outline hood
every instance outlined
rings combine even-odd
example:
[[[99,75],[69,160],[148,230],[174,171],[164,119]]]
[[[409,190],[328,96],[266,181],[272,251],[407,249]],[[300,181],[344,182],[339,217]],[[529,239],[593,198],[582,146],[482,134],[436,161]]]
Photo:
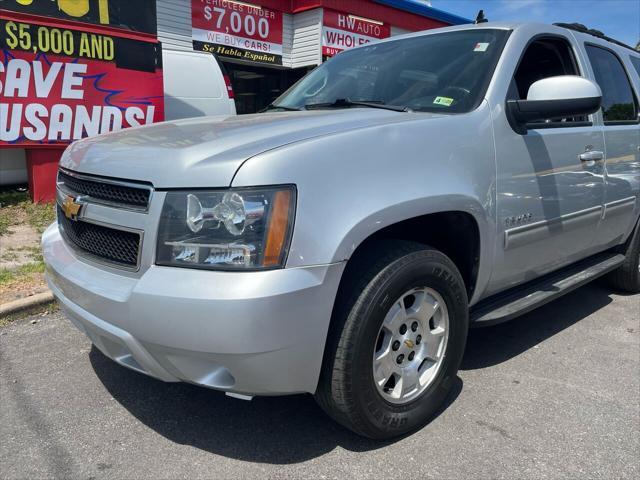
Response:
[[[202,117],[161,123],[143,127],[128,129],[75,142],[67,150],[61,160],[61,166],[79,172],[118,178],[150,182],[157,188],[221,187],[230,185],[235,173],[245,160],[262,152],[303,140],[350,130],[415,119],[417,115],[376,109],[352,108],[353,109],[292,112],[278,112],[226,117]]]

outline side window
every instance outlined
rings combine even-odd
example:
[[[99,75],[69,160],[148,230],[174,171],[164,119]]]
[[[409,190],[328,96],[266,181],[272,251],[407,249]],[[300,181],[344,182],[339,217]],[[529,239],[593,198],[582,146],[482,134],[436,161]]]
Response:
[[[605,125],[614,122],[638,122],[637,107],[629,79],[620,60],[614,53],[601,47],[586,45],[586,50],[594,72],[595,78],[603,93],[602,108]]]
[[[572,50],[568,42],[561,38],[549,37],[533,41],[527,48],[521,59],[512,81],[509,95],[509,99],[525,99],[532,84],[539,80],[550,77],[565,75],[580,75]],[[541,118],[539,122],[544,122],[551,126],[559,122],[585,122],[587,117],[577,117],[552,122]]]

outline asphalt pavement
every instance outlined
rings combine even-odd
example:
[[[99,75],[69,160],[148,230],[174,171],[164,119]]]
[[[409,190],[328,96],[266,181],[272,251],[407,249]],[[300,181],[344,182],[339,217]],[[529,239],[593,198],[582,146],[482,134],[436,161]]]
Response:
[[[229,398],[218,392],[184,384],[165,384],[123,368],[103,356],[61,313],[27,318],[0,329],[0,478],[377,478],[638,478],[640,474],[640,296],[617,295],[598,285],[590,285],[510,323],[471,332],[463,366],[447,405],[435,419],[417,433],[384,444],[360,438],[330,421],[308,396],[254,399],[250,402]]]

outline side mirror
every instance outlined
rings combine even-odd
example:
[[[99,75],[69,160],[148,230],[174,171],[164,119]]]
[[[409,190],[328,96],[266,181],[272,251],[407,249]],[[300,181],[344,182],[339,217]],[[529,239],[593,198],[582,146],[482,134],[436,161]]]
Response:
[[[595,112],[601,107],[602,94],[598,85],[583,77],[566,75],[546,78],[535,82],[530,86],[526,100],[507,100],[507,111],[511,121],[522,133],[526,133],[526,124],[536,120],[540,121],[587,115]]]

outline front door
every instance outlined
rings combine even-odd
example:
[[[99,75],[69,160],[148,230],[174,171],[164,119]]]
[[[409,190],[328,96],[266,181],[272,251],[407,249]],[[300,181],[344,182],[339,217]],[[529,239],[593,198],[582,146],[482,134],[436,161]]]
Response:
[[[542,120],[529,126],[527,134],[517,134],[501,115],[494,120],[497,162],[496,202],[498,243],[496,247],[495,266],[489,294],[532,279],[588,256],[592,251],[595,232],[601,215],[604,196],[603,166],[604,154],[603,132],[587,118],[569,118],[554,122]],[[519,63],[512,80],[508,98],[525,99],[531,84],[540,79],[560,75],[580,75],[579,67],[569,42],[560,35],[539,38],[528,45]]]

